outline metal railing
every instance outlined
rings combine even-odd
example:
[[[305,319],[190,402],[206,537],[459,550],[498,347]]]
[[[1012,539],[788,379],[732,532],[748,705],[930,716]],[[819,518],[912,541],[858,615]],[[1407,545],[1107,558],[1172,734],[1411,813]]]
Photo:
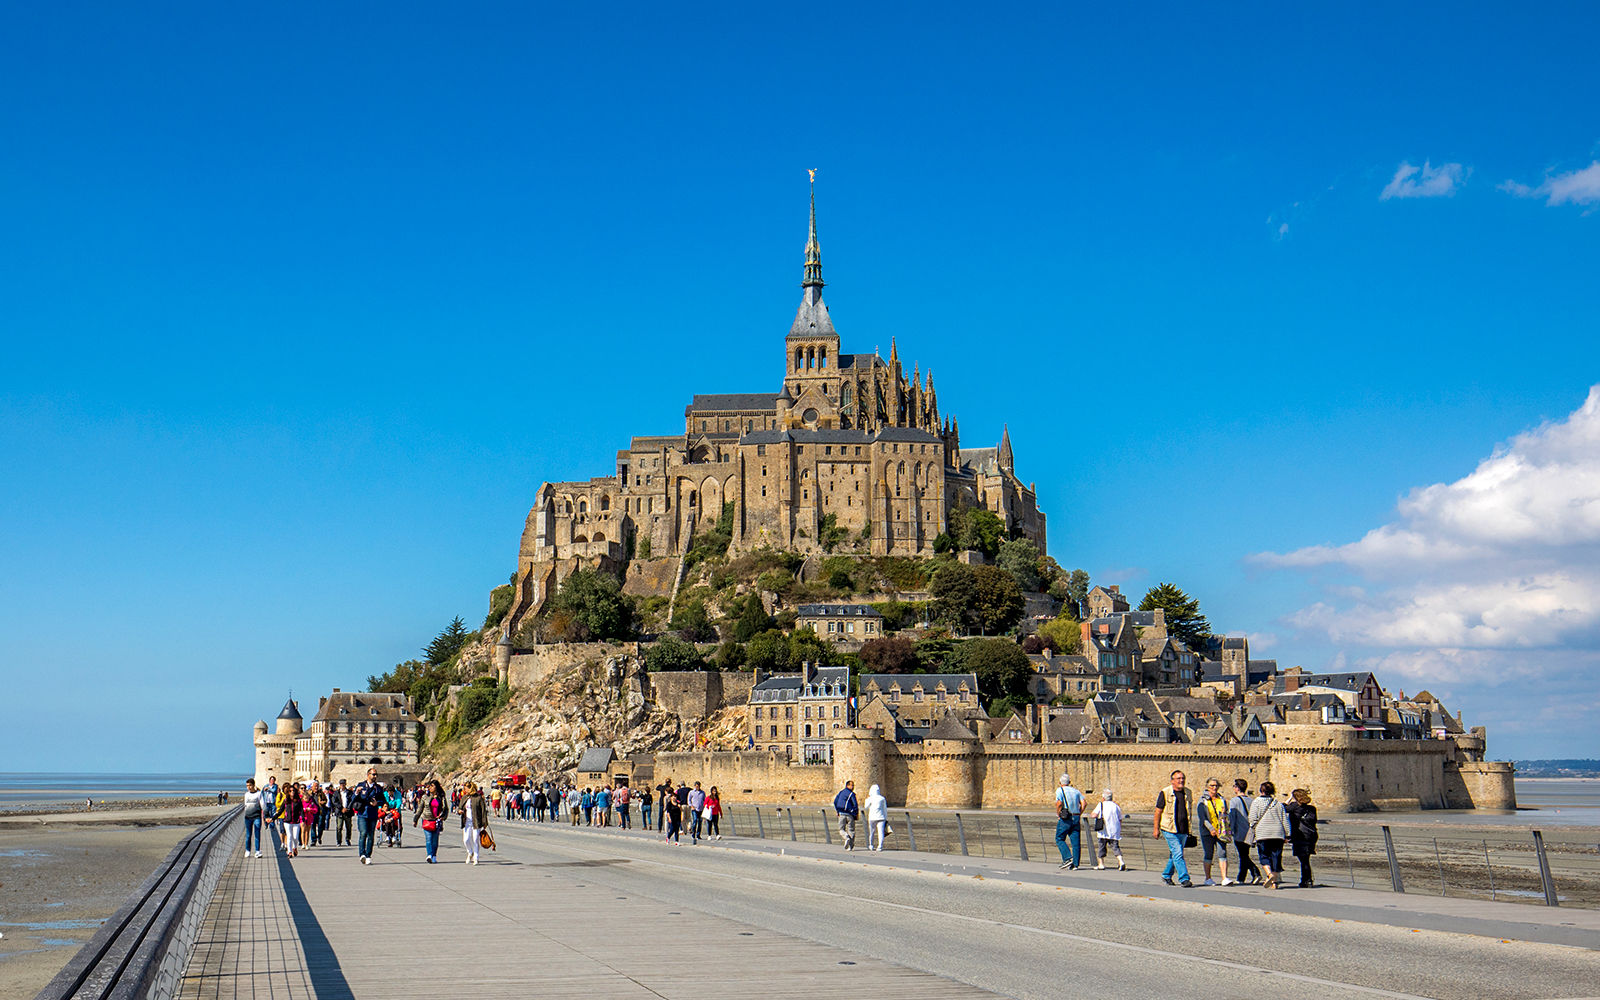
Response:
[[[166,1000],[175,996],[218,879],[242,832],[242,806],[236,806],[187,836],[36,997],[40,1000]]]
[[[1411,828],[1348,823],[1324,829],[1311,861],[1317,885],[1600,909],[1600,843],[1583,840],[1586,830],[1548,830],[1442,831],[1440,837]],[[892,809],[890,815],[889,847],[988,859],[1050,861],[1059,859],[1054,816],[992,811],[941,811]],[[724,805],[723,832],[741,836],[821,844],[836,844],[838,820],[830,807]],[[1120,846],[1131,869],[1158,870],[1168,857],[1165,843],[1152,838],[1150,817],[1125,816]],[[1081,865],[1092,867],[1098,842],[1087,817],[1080,829]],[[1299,865],[1286,844],[1284,851],[1285,883],[1292,884],[1299,879]],[[1197,881],[1202,868],[1198,849],[1185,855]],[[1230,846],[1228,870],[1237,873],[1237,851]],[[860,823],[857,832],[858,846],[867,843],[866,824]]]

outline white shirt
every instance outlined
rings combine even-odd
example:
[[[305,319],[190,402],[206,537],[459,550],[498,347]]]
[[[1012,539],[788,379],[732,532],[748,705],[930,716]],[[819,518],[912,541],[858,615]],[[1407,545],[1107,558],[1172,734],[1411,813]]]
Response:
[[[1122,820],[1122,812],[1119,805],[1112,801],[1103,800],[1092,813],[1092,817],[1104,819],[1104,829],[1095,832],[1100,839],[1115,840],[1120,840]]]

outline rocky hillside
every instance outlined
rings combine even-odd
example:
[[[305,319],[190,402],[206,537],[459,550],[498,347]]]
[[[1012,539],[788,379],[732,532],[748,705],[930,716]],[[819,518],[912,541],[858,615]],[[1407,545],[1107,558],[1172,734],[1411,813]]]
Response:
[[[507,706],[476,729],[432,750],[430,760],[447,783],[466,779],[483,780],[521,770],[535,776],[554,776],[572,772],[583,750],[592,746],[615,748],[619,754],[694,749],[699,735],[710,749],[736,750],[744,744],[744,718],[740,708],[724,709],[705,719],[681,719],[677,714],[661,711],[652,703],[649,676],[639,659],[625,653],[555,671],[529,690],[515,692]]]

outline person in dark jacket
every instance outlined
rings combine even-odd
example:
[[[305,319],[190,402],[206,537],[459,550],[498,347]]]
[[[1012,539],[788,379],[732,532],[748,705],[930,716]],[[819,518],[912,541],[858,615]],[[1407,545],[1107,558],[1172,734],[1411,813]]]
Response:
[[[1291,791],[1291,800],[1287,805],[1290,822],[1290,844],[1292,852],[1300,863],[1300,875],[1299,888],[1309,888],[1314,886],[1310,856],[1314,854],[1318,836],[1316,807],[1312,804],[1309,792],[1301,787]]]
[[[846,781],[844,788],[836,795],[833,803],[838,819],[838,829],[846,852],[854,849],[856,825],[859,817],[859,804],[852,781]]]

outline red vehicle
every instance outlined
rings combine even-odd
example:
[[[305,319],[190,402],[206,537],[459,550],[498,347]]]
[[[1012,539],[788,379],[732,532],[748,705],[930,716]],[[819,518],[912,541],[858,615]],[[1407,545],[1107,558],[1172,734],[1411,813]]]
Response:
[[[495,789],[506,789],[511,788],[522,789],[528,787],[529,779],[527,775],[517,774],[503,775],[495,780],[494,785]]]

